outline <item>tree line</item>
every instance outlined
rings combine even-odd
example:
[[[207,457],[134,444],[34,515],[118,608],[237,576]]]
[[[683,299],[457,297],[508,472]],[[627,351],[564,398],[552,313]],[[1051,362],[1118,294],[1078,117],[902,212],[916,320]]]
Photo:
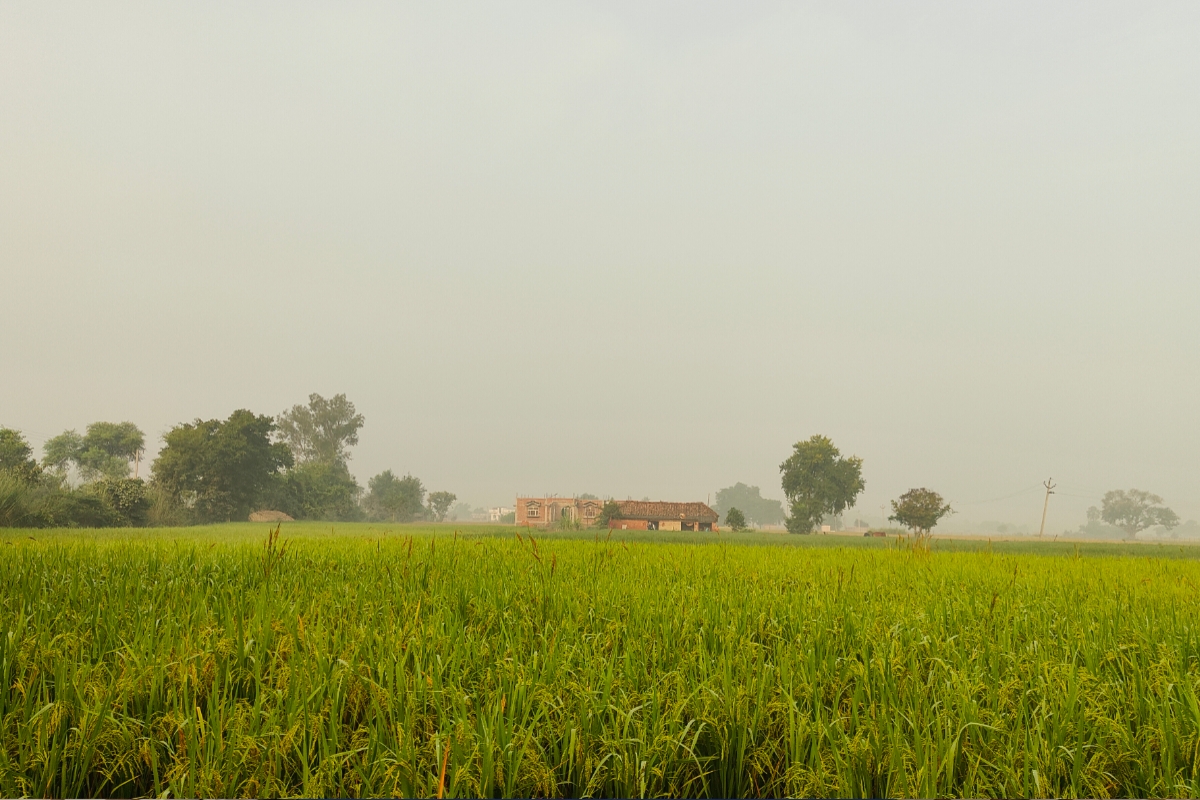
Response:
[[[740,483],[717,492],[717,510],[723,514],[727,527],[742,531],[751,523],[772,524],[782,520],[790,533],[810,534],[825,520],[839,519],[845,509],[852,508],[865,487],[862,471],[863,460],[856,456],[845,457],[827,436],[816,435],[795,444],[791,455],[780,465],[781,481],[789,512],[785,514],[782,503],[761,497],[759,488]],[[1102,521],[1123,531],[1129,539],[1153,525],[1170,530],[1179,524],[1179,517],[1163,504],[1163,498],[1145,490],[1111,490],[1102,497],[1101,506],[1088,509],[1089,522]],[[941,519],[955,512],[938,492],[923,487],[909,490],[891,502],[893,512],[888,519],[908,529],[919,538],[928,536]]]
[[[82,434],[71,429],[45,442],[40,462],[20,431],[0,427],[0,527],[93,527],[191,524],[243,520],[253,511],[271,509],[298,519],[342,521],[371,520],[398,522],[444,519],[457,498],[449,491],[428,492],[419,478],[386,470],[370,479],[365,491],[349,471],[350,450],[366,420],[343,393],[327,399],[314,392],[307,401],[272,417],[240,408],[225,419],[196,420],[175,425],[163,437],[163,445],[146,481],[140,475],[146,435],[134,423],[95,422]]]

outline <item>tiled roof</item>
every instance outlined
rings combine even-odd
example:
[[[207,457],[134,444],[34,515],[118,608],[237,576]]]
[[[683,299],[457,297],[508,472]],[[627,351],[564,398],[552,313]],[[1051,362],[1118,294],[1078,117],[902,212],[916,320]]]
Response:
[[[681,503],[677,502],[639,501],[617,501],[621,517],[627,519],[668,520],[666,519],[694,522],[717,522],[719,518],[717,513],[704,503],[698,502]]]

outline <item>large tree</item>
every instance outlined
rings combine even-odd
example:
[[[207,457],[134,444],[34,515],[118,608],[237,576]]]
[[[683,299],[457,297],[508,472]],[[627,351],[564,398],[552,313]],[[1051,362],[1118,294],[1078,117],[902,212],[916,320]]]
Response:
[[[286,445],[270,440],[275,427],[271,417],[238,409],[226,420],[203,420],[177,425],[164,436],[164,447],[152,467],[154,481],[175,500],[190,509],[198,521],[243,520],[273,484],[280,470],[293,465],[293,457]]]
[[[69,466],[75,466],[83,480],[88,482],[104,478],[115,480],[129,478],[132,462],[139,458],[144,449],[145,439],[143,432],[132,422],[113,423],[109,422],[96,422],[89,425],[82,436],[72,429],[47,441],[44,446],[43,465],[60,474],[64,474]]]
[[[338,462],[331,464],[312,461],[294,466],[278,477],[275,488],[266,495],[264,504],[284,512],[297,519],[352,521],[362,518],[362,510],[358,503],[362,489],[344,463]]]
[[[396,477],[391,470],[387,470],[368,480],[367,507],[375,518],[389,520],[396,522],[410,522],[423,514],[425,490],[420,480],[410,475],[400,478]]]
[[[428,506],[436,521],[440,522],[444,520],[448,513],[451,507],[457,499],[456,495],[447,491],[431,492],[428,496]]]
[[[318,394],[312,393],[307,406],[297,405],[279,415],[276,421],[279,438],[289,446],[297,461],[301,463],[316,462],[327,464],[344,463],[350,459],[349,447],[358,445],[358,432],[365,422],[363,415],[357,413],[353,403],[347,400],[345,394],[339,394],[327,400]]]
[[[761,525],[777,524],[787,519],[781,501],[761,497],[760,487],[747,485],[739,482],[733,486],[719,490],[715,496],[714,510],[723,517],[730,509],[735,507],[743,513],[746,522]]]
[[[23,435],[18,431],[6,428],[0,428],[0,472],[7,472],[22,483],[28,483],[36,481],[41,476],[41,470],[37,463],[32,457],[33,451]]]
[[[909,528],[919,537],[926,537],[944,515],[954,512],[938,493],[924,488],[910,490],[891,502],[894,513],[888,518]]]
[[[791,456],[780,465],[782,476],[782,487],[790,507],[787,527],[790,532],[808,534],[827,515],[839,515],[847,508],[852,507],[865,486],[862,476],[862,459],[855,456],[844,457],[826,436],[814,435],[809,440],[796,443]]]
[[[1179,518],[1172,510],[1162,505],[1164,498],[1140,489],[1108,491],[1103,497],[1100,515],[1104,522],[1122,529],[1129,538],[1134,538],[1138,532],[1147,528],[1160,525],[1169,530],[1179,524]]]

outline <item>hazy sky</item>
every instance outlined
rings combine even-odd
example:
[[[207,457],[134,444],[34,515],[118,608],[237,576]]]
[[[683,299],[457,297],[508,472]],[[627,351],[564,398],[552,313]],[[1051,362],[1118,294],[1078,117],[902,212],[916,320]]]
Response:
[[[1047,529],[1075,527],[1107,488],[1155,490],[1185,519],[1200,513],[1200,3],[702,4],[32,3],[0,2],[0,424],[24,430],[34,443],[96,420],[134,420],[155,441],[174,423],[246,409],[273,414],[315,393],[346,393],[368,420],[350,466],[361,481],[388,467],[479,505],[510,503],[515,493],[579,492],[693,501],[740,480],[780,498],[778,467],[794,442],[820,432],[865,461],[866,512],[916,485],[941,490],[968,519],[1038,522],[1044,478],[1060,482]]]

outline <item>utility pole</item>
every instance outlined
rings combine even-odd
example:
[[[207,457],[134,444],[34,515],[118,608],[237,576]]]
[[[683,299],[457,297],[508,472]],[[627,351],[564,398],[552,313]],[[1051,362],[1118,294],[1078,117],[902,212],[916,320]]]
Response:
[[[1053,490],[1056,485],[1052,483],[1052,478],[1044,482],[1046,492],[1041,525],[1038,535],[1040,539],[1044,533],[1044,529],[1048,506],[1049,496],[1054,493]]]

